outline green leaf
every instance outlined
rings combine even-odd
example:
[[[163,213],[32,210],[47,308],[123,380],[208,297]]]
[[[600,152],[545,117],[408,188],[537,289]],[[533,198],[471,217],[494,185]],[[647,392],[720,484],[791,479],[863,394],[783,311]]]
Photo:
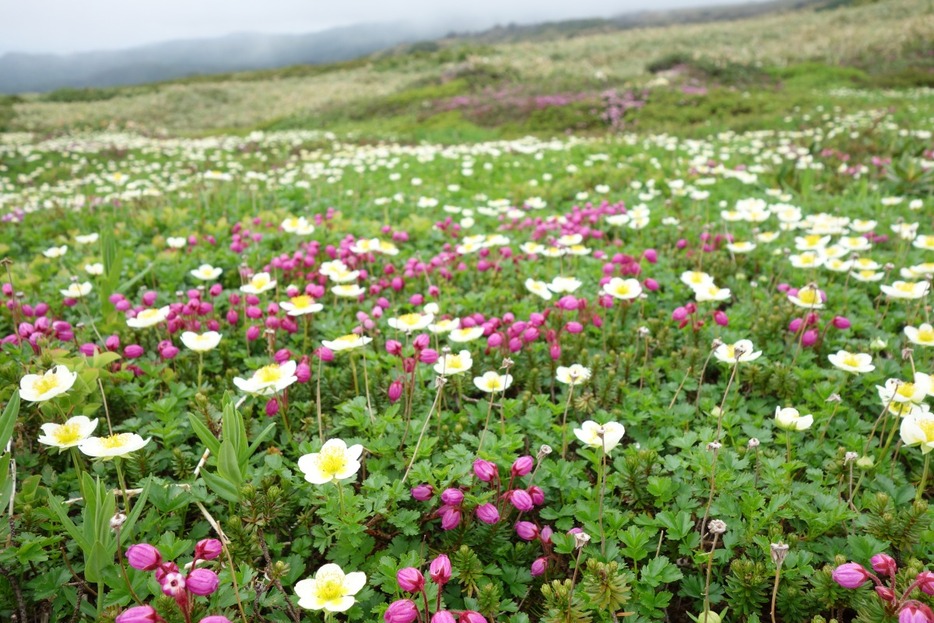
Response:
[[[86,539],[84,534],[68,516],[66,506],[56,497],[50,494],[47,497],[47,502],[49,507],[58,517],[66,533],[76,542],[83,551],[88,551],[91,546],[90,542]]]
[[[237,452],[233,444],[229,439],[225,439],[221,444],[217,463],[218,475],[225,479],[237,488],[242,484],[243,478],[238,459]]]
[[[19,412],[20,400],[19,391],[15,390],[11,396],[0,418],[0,452],[5,452],[8,444],[11,439],[17,416]]]
[[[193,431],[212,454],[217,455],[220,448],[220,441],[208,428],[198,416],[189,413],[188,418]]]
[[[235,504],[240,502],[239,490],[235,487],[227,480],[209,472],[203,470],[201,474],[209,488],[215,493],[223,499],[227,501]]]
[[[662,584],[666,584],[674,582],[682,578],[683,574],[675,565],[671,564],[668,558],[663,555],[653,559],[643,566],[640,574],[642,582],[653,588]]]
[[[265,429],[263,429],[250,445],[248,449],[248,457],[253,455],[256,451],[261,443],[270,435],[275,428],[275,423],[273,422],[268,425]],[[245,462],[243,466],[245,467]]]

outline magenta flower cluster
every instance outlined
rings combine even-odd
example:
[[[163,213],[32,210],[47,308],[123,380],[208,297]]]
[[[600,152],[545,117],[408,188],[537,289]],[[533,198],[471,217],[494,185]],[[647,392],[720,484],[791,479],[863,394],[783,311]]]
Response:
[[[397,582],[400,589],[415,596],[421,596],[423,612],[412,598],[394,600],[389,606],[384,614],[384,622],[389,623],[412,623],[419,621],[434,623],[487,623],[486,618],[476,611],[461,611],[456,613],[442,608],[441,590],[452,578],[452,566],[448,556],[441,554],[429,564],[429,577],[436,586],[438,591],[434,614],[432,616],[427,593],[425,577],[419,569],[412,567],[400,569],[397,573]]]
[[[219,587],[219,579],[216,573],[209,569],[198,567],[199,563],[209,561],[218,557],[224,548],[218,539],[203,539],[196,544],[193,561],[186,568],[186,572],[182,573],[176,563],[165,561],[161,553],[156,547],[146,543],[133,545],[127,549],[125,556],[130,566],[137,570],[153,572],[164,594],[174,599],[187,623],[191,623],[191,615],[194,596],[211,596]],[[116,618],[116,623],[155,623],[164,621],[150,605],[143,605],[126,610]],[[224,616],[210,616],[202,619],[199,623],[230,623]]]
[[[896,561],[889,555],[881,553],[872,557],[871,562],[872,572],[855,562],[845,563],[835,568],[832,574],[833,580],[842,587],[849,589],[861,588],[867,581],[872,581],[876,593],[883,603],[887,612],[891,614],[898,614],[899,623],[934,623],[934,613],[928,605],[909,598],[914,589],[920,589],[925,595],[934,595],[934,573],[925,570],[917,574],[913,582],[899,594],[896,583],[896,576],[898,569]],[[881,580],[880,576],[886,578],[888,582]]]

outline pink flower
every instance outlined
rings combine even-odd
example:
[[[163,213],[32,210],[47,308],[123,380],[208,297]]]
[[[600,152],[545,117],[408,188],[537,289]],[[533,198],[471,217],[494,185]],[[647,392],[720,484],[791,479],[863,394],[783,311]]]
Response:
[[[934,573],[927,571],[922,571],[915,577],[919,587],[925,594],[934,595]]]
[[[489,524],[495,524],[500,520],[500,516],[498,510],[493,504],[487,503],[477,507],[475,513],[477,518],[484,523]]]
[[[399,400],[402,396],[404,387],[402,382],[399,378],[390,383],[387,394],[388,394],[388,398],[391,404],[393,404]]]
[[[927,605],[914,600],[907,602],[899,612],[898,623],[934,623],[934,613]]]
[[[873,569],[876,573],[884,575],[894,575],[897,571],[897,563],[892,557],[884,553],[880,553],[872,557],[870,562]]]
[[[536,577],[542,575],[547,570],[548,561],[546,557],[541,557],[532,562],[531,569],[531,576]]]
[[[525,455],[527,456],[522,456],[516,459],[513,464],[511,470],[511,474],[516,477],[524,476],[530,473],[534,466],[534,460],[531,456]]]
[[[434,494],[433,486],[426,484],[422,484],[416,486],[411,489],[411,494],[414,499],[418,501],[426,501],[432,498]]]
[[[444,530],[451,530],[455,528],[460,524],[461,518],[461,513],[459,508],[448,506],[443,506],[438,513],[441,517],[441,528]]]
[[[154,571],[162,562],[162,556],[158,549],[151,545],[143,543],[130,546],[125,553],[126,558],[131,567],[143,571]]]
[[[408,599],[393,601],[384,614],[384,621],[387,623],[413,623],[419,616],[418,608],[414,602]]]
[[[517,489],[512,491],[508,492],[510,502],[518,511],[525,512],[532,510],[534,506],[533,501],[529,493],[524,490]]]
[[[475,611],[464,611],[459,614],[458,623],[488,623],[485,617],[484,617],[479,613]]]
[[[196,595],[203,596],[209,595],[213,593],[217,590],[219,583],[219,579],[216,573],[208,569],[196,568],[189,573],[186,579],[185,585],[188,591]]]
[[[484,482],[490,482],[498,475],[498,468],[494,463],[478,458],[473,462],[473,471],[478,479]]]
[[[450,612],[445,610],[437,611],[431,618],[431,623],[457,623],[455,618]]]
[[[186,580],[179,572],[174,571],[165,574],[165,575],[160,581],[163,593],[168,596],[175,598],[178,598],[184,595],[186,587]]]
[[[866,582],[869,578],[869,574],[862,566],[857,563],[850,562],[839,566],[832,572],[832,577],[835,582],[844,588],[853,589],[857,588]]]
[[[115,623],[163,623],[165,620],[160,617],[152,606],[144,605],[130,608],[116,617]]]
[[[430,563],[429,570],[429,575],[434,582],[441,586],[445,585],[451,579],[452,573],[452,568],[450,560],[445,554],[441,554]]]
[[[211,616],[205,617],[200,620],[200,623],[232,623],[227,617],[219,615],[213,615]]]
[[[454,507],[459,506],[463,503],[464,497],[464,493],[460,489],[454,488],[448,488],[443,491],[441,495],[441,499],[444,504]]]
[[[532,541],[539,537],[539,529],[535,524],[527,521],[521,521],[516,524],[515,529],[518,536],[525,541]]]
[[[424,587],[425,583],[424,577],[420,571],[413,567],[406,567],[398,571],[396,576],[399,587],[403,590],[408,592],[415,593],[422,591]]]

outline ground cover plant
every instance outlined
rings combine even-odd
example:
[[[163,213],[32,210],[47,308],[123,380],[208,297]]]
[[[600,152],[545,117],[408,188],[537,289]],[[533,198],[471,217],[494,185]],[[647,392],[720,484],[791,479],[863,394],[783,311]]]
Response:
[[[0,321],[0,540],[0,619],[22,621],[387,621],[391,623],[653,621],[887,622],[933,620],[930,450],[934,447],[930,290],[934,267],[931,119],[920,92],[907,91],[898,110],[856,93],[854,110],[817,105],[786,113],[773,129],[686,138],[660,132],[448,144],[362,141],[327,133],[299,130],[197,138],[159,138],[133,133],[0,135],[3,279]]]

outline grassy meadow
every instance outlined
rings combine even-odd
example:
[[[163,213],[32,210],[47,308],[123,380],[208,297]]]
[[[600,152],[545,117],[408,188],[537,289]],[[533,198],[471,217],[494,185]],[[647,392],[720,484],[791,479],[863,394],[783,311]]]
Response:
[[[744,20],[497,42],[461,39],[419,44],[356,61],[127,87],[17,95],[0,100],[0,299],[0,620],[24,622],[176,623],[370,621],[393,623],[934,623],[934,530],[931,523],[934,343],[930,294],[934,270],[934,99],[931,88],[934,10],[929,2],[895,0],[771,14]]]

